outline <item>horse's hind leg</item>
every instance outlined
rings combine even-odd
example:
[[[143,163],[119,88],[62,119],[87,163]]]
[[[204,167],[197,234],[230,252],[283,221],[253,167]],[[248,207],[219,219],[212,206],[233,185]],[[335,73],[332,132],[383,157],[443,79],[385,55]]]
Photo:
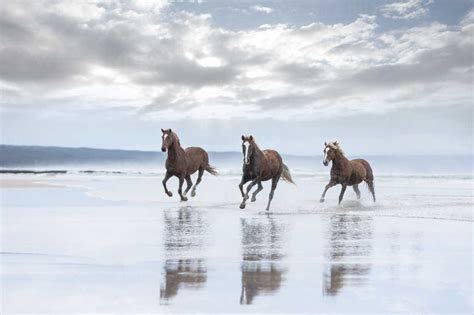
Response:
[[[184,177],[179,177],[179,187],[178,192],[181,198],[181,201],[187,201],[187,199],[182,193],[182,188],[184,181]]]
[[[256,200],[256,196],[262,189],[263,191],[263,187],[260,180],[259,182],[258,180],[258,186],[257,190],[253,193],[251,200],[251,202],[255,202]]]
[[[273,198],[274,192],[276,188],[281,175],[281,174],[272,179],[271,192],[270,190],[269,198],[267,206],[266,211],[268,211],[270,207],[270,204]]]
[[[191,176],[189,175],[185,177],[186,183],[187,181],[187,186],[185,192],[184,191],[184,196],[186,196],[188,192],[191,188],[192,187],[192,183]]]
[[[345,191],[347,187],[347,185],[343,184],[342,183],[342,187],[339,197],[339,205],[341,204]]]
[[[204,168],[200,168],[199,170],[198,177],[196,183],[192,189],[191,193],[191,197],[195,197],[196,193],[196,188],[199,183],[200,183],[204,172]]]
[[[168,172],[166,172],[165,177],[162,182],[165,192],[169,197],[172,197],[172,192],[168,191],[166,184],[170,177],[172,177],[172,175]]]
[[[374,184],[373,181],[367,181],[368,186],[371,193],[373,197],[373,201],[376,202],[375,192],[374,188]]]
[[[360,199],[361,196],[360,191],[358,187],[358,184],[354,184],[356,185],[353,185],[353,189],[357,196],[357,199]]]

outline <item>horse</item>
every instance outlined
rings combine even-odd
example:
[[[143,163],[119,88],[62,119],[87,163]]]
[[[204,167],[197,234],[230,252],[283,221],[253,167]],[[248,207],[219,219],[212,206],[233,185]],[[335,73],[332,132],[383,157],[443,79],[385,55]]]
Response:
[[[166,194],[170,197],[174,196],[167,188],[166,184],[169,178],[176,176],[179,180],[179,187],[178,192],[181,198],[181,201],[187,201],[186,193],[192,188],[191,195],[193,198],[196,194],[196,187],[201,181],[204,171],[206,171],[213,175],[218,175],[217,170],[212,166],[209,163],[208,153],[203,149],[199,147],[191,147],[184,149],[181,147],[178,135],[170,129],[165,130],[161,128],[162,134],[162,152],[168,151],[167,159],[165,164],[166,168],[166,172],[165,177],[162,182]],[[190,176],[196,172],[198,170],[198,178],[194,187]],[[182,194],[182,187],[185,179],[187,183],[186,190]]]
[[[276,150],[260,150],[253,137],[241,135],[242,142],[243,162],[243,175],[239,187],[243,200],[240,205],[240,209],[244,209],[246,205],[246,200],[249,199],[249,193],[253,186],[257,184],[258,186],[257,190],[252,194],[251,202],[256,201],[256,196],[263,188],[261,181],[272,180],[271,189],[267,206],[265,211],[268,211],[276,188],[281,177],[284,181],[295,184],[294,183],[288,167],[284,164],[280,155]],[[243,190],[243,187],[248,181],[252,181],[247,187],[246,194]]]
[[[370,165],[366,160],[360,159],[348,160],[339,145],[337,141],[327,143],[325,141],[324,156],[323,162],[324,166],[328,166],[330,161],[332,161],[332,165],[330,173],[331,174],[331,178],[328,184],[326,185],[321,197],[320,202],[324,202],[326,193],[328,189],[338,184],[343,185],[339,197],[339,206],[341,203],[347,186],[353,186],[353,189],[357,196],[357,199],[360,199],[360,192],[358,186],[362,181],[366,182],[371,193],[374,203],[376,200],[374,188],[374,178],[372,169]]]

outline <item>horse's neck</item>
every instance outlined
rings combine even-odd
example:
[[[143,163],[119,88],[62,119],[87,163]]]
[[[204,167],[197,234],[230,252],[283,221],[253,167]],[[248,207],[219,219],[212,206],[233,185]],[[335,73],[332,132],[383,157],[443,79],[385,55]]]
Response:
[[[260,149],[256,143],[254,143],[254,151],[252,157],[254,163],[259,163],[265,158],[263,153]]]
[[[185,154],[185,153],[184,149],[180,146],[180,144],[178,140],[175,140],[172,145],[168,148],[168,160],[172,161],[170,162],[175,162],[179,160],[184,158]]]
[[[333,160],[333,168],[338,169],[340,169],[345,167],[348,165],[350,165],[350,161],[339,151],[336,152],[336,156]]]

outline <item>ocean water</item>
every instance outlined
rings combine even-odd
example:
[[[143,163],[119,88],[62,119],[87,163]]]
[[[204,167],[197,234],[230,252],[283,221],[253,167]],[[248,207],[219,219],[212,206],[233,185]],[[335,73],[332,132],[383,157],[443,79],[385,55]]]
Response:
[[[472,158],[444,164],[442,159],[431,163],[417,157],[393,161],[381,158],[373,161],[377,202],[373,204],[366,187],[361,187],[362,197],[359,201],[348,187],[341,207],[337,203],[340,187],[336,186],[328,191],[325,203],[318,202],[330,171],[317,159],[289,157],[287,161],[297,185],[279,182],[269,213],[265,211],[269,190],[268,181],[254,203],[248,202],[245,210],[238,209],[241,197],[237,186],[240,180],[239,159],[214,161],[222,174],[216,178],[206,173],[195,197],[184,203],[179,201],[176,179],[170,179],[168,187],[175,194],[170,198],[164,194],[161,182],[163,175],[162,166],[156,164],[156,169],[129,165],[122,168],[112,165],[67,166],[67,173],[23,174],[3,174],[1,179],[47,182],[57,186],[49,188],[1,188],[1,313],[128,313],[221,312],[400,313],[448,313],[471,314],[474,308],[473,293],[473,197]]]

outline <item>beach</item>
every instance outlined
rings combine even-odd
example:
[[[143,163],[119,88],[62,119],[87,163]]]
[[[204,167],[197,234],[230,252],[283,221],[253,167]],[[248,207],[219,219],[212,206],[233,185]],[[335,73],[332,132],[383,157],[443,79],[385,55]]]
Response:
[[[178,202],[176,178],[169,181],[169,188],[175,194],[171,199],[164,194],[160,175],[86,173],[2,175],[1,202],[1,264],[2,314],[29,313],[121,313],[222,312],[391,313],[472,313],[473,307],[473,219],[472,177],[468,175],[383,175],[375,178],[377,202],[372,203],[366,187],[362,188],[362,199],[358,202],[352,189],[348,189],[341,207],[336,204],[340,187],[330,189],[323,204],[318,200],[329,175],[324,174],[300,175],[294,175],[297,186],[279,182],[270,212],[264,212],[270,185],[266,182],[255,203],[248,202],[245,210],[239,210],[238,173],[216,177],[206,174],[197,190],[197,196],[186,202]]]

